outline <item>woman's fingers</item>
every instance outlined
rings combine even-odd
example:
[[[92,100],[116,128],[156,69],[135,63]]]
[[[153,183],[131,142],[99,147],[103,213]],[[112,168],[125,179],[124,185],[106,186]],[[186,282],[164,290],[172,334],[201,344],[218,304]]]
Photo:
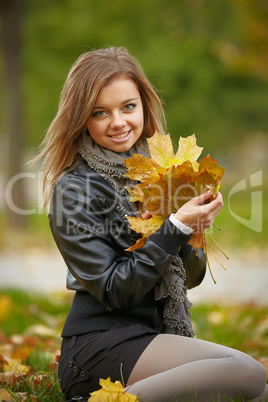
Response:
[[[222,194],[219,192],[218,192],[215,198],[208,204],[206,204],[206,208],[208,213],[212,212],[215,216],[216,217],[222,208],[223,206],[223,201]]]
[[[201,211],[200,220],[200,229],[202,232],[202,230],[210,228],[213,224],[215,219],[221,210],[223,206],[223,201],[221,193],[217,193],[216,198],[211,201],[208,204],[204,203],[206,204],[200,206]]]
[[[142,213],[141,218],[144,220],[148,219],[152,216],[149,212],[149,211],[146,210],[146,211]]]
[[[195,197],[185,204],[179,209],[175,215],[176,218],[186,225],[190,227],[199,232],[211,227],[216,217],[219,213],[223,206],[222,194],[218,192],[214,200],[212,197],[212,192],[208,191],[199,196]]]
[[[195,199],[196,204],[199,205],[206,204],[212,201],[213,200],[213,196],[210,190],[208,191],[207,191],[198,196],[193,199],[194,201]]]

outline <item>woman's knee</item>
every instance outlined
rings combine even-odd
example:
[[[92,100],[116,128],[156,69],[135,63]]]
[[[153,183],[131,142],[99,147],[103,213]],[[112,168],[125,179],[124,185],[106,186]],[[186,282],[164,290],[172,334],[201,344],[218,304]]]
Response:
[[[265,369],[263,365],[259,362],[253,359],[254,361],[254,368],[252,365],[251,370],[251,374],[249,374],[248,379],[251,378],[251,383],[253,387],[253,391],[254,395],[250,395],[251,397],[255,397],[262,394],[265,388],[267,379],[267,374]]]
[[[267,377],[266,371],[263,365],[259,362],[250,356],[243,353],[239,353],[238,355],[233,356],[237,365],[237,386],[241,393],[251,398],[255,397],[261,394],[264,390],[266,385]]]

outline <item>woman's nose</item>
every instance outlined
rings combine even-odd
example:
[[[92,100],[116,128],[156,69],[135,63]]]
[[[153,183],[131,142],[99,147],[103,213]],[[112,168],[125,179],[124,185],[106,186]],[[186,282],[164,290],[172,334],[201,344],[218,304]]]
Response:
[[[112,129],[121,128],[125,126],[126,126],[126,122],[122,115],[119,113],[114,113],[112,116],[110,125]]]

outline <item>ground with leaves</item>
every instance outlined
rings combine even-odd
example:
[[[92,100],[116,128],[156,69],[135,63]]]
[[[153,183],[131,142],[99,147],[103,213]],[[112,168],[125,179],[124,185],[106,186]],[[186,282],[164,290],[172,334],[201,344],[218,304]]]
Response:
[[[56,401],[64,401],[57,378],[57,363],[60,353],[60,332],[72,299],[65,294],[55,294],[51,296],[39,296],[16,290],[8,290],[0,292],[0,303],[2,307],[0,311],[0,401]]]
[[[1,290],[0,295],[0,324],[1,328],[0,337],[0,401],[34,401],[57,402],[64,401],[56,374],[61,342],[60,333],[74,294],[64,292],[59,294],[47,295],[42,296],[17,290]],[[263,363],[268,373],[268,306],[258,306],[252,303],[247,305],[225,306],[200,304],[193,308],[193,323],[197,336],[204,339],[222,343],[241,350],[250,354]]]

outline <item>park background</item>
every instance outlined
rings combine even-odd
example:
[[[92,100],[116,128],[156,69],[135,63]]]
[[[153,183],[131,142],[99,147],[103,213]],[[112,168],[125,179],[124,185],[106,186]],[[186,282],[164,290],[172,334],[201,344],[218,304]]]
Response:
[[[204,147],[202,157],[209,153],[226,169],[221,188],[225,199],[225,209],[219,219],[224,223],[220,241],[231,247],[265,246],[267,242],[268,227],[267,208],[262,208],[262,229],[257,232],[234,220],[231,212],[249,220],[251,212],[251,190],[249,181],[250,175],[262,170],[262,184],[253,190],[262,190],[264,204],[267,200],[268,105],[268,5],[266,0],[140,0],[126,4],[121,0],[113,2],[106,0],[100,2],[80,0],[51,1],[47,0],[2,0],[1,5],[2,22],[2,35],[0,59],[1,78],[0,85],[1,102],[0,139],[0,177],[1,245],[5,245],[12,227],[25,229],[29,225],[40,225],[38,232],[41,236],[47,221],[39,206],[38,212],[25,215],[14,212],[13,205],[24,210],[35,209],[41,204],[41,197],[37,190],[38,178],[29,175],[37,172],[38,168],[28,170],[24,166],[25,162],[34,156],[56,111],[61,90],[70,67],[80,54],[91,49],[113,45],[126,47],[140,62],[149,78],[158,90],[164,102],[167,119],[167,130],[171,135],[176,149],[179,136],[196,135],[198,145]],[[228,207],[228,193],[240,180],[246,180],[247,188],[232,197]],[[18,180],[7,189],[7,185],[14,176],[24,172],[28,177]],[[15,5],[13,20],[8,14],[9,3]],[[10,209],[10,195],[13,203]]]
[[[198,145],[204,147],[202,157],[209,153],[226,170],[221,185],[225,206],[216,222],[223,230],[215,233],[216,240],[231,258],[226,263],[223,255],[217,251],[220,259],[228,268],[225,272],[214,259],[210,258],[213,272],[218,282],[216,287],[209,276],[209,284],[196,294],[199,319],[198,334],[255,353],[256,357],[267,357],[268,343],[267,257],[268,223],[267,193],[268,143],[268,0],[139,0],[128,2],[121,0],[64,0],[1,0],[0,87],[0,225],[0,289],[6,311],[0,318],[6,336],[26,330],[30,321],[18,326],[18,316],[23,317],[19,304],[36,320],[38,315],[27,310],[34,302],[29,295],[44,290],[45,294],[65,289],[64,267],[50,234],[47,218],[41,207],[39,166],[26,168],[24,164],[35,155],[48,127],[56,112],[60,93],[70,67],[81,53],[100,47],[113,46],[125,46],[139,61],[163,101],[167,119],[167,128],[176,149],[180,136],[187,137],[195,132]],[[232,334],[239,328],[244,331],[244,341]],[[63,317],[71,300],[64,299]],[[227,305],[226,310],[216,304],[220,301]],[[22,289],[22,294],[6,288]],[[223,328],[232,323],[233,316],[233,325],[224,332]],[[245,343],[248,337],[252,340],[251,346]],[[256,291],[252,297],[250,291],[253,287]],[[53,315],[60,314],[56,306]],[[17,208],[28,212],[19,214]],[[214,324],[217,328],[216,332],[211,331]],[[215,303],[208,306],[200,303]]]

